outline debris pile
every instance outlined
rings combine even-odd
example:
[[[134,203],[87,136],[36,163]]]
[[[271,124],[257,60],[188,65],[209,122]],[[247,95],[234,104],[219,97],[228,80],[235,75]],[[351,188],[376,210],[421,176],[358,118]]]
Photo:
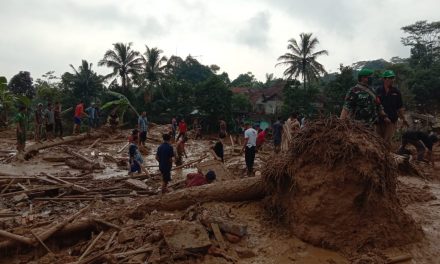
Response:
[[[356,252],[376,248],[384,248],[406,244],[419,240],[422,236],[421,228],[403,210],[396,193],[397,174],[395,164],[384,143],[374,132],[357,123],[346,120],[331,118],[313,122],[294,136],[289,152],[274,158],[263,171],[264,180],[269,196],[267,200],[268,208],[272,214],[290,225],[294,234],[311,244],[347,252]]]

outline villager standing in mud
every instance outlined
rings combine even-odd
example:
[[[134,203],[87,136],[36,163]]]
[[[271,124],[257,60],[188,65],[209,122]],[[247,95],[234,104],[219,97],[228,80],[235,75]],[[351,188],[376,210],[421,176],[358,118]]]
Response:
[[[26,107],[24,106],[20,106],[19,111],[15,117],[14,122],[15,120],[16,126],[17,147],[18,155],[16,156],[20,159],[24,158],[22,156],[22,155],[25,149],[26,141],[26,114],[25,116]]]
[[[55,128],[55,133],[54,135],[55,137],[59,136],[60,139],[63,139],[63,130],[61,112],[61,105],[59,101],[58,100],[55,104],[54,109]]]
[[[141,154],[140,153],[137,145],[138,139],[137,131],[133,131],[135,132],[132,132],[132,139],[129,146],[129,166],[130,164],[129,174],[131,174],[135,172],[140,173],[141,173],[141,170],[144,171],[145,175],[148,175],[148,172],[142,164],[143,164],[143,159]]]
[[[77,105],[76,104],[74,115],[74,119],[73,134],[78,134],[80,133],[81,125],[81,119],[83,116],[87,116],[87,115],[84,111],[84,105],[82,100],[81,99]]]
[[[249,123],[247,123],[249,122],[245,123],[244,142],[243,149],[242,149],[245,153],[245,159],[247,170],[247,176],[251,176],[253,172],[253,167],[255,158],[256,148],[257,131],[251,127]]]
[[[215,155],[224,163],[224,148],[223,141],[225,137],[224,135],[219,135],[219,137],[217,141],[213,147],[212,148],[213,150]]]
[[[54,122],[55,123],[53,108],[51,103],[49,103],[48,102],[47,107],[44,112],[44,116],[46,131],[46,139],[50,141],[54,140],[53,139]]]
[[[384,111],[380,101],[380,99],[370,87],[372,80],[373,70],[364,68],[358,73],[358,84],[350,89],[347,93],[340,117],[342,119],[351,118],[362,122],[366,125],[370,127],[377,125],[379,121],[386,123],[390,123],[391,122]]]
[[[185,156],[185,158],[188,158],[185,148],[185,144],[187,141],[187,137],[182,137],[178,142],[176,146],[176,158],[175,162],[177,166],[179,166],[183,164],[183,156]]]
[[[396,124],[399,117],[403,122],[403,126],[409,126],[404,116],[404,111],[401,93],[399,89],[394,86],[395,74],[392,70],[387,70],[382,74],[383,82],[383,86],[379,87],[376,92],[379,97],[384,110],[391,122],[379,122],[378,127],[378,133],[386,142],[391,143],[391,140],[396,130]]]
[[[219,120],[219,134],[224,134],[226,137],[227,133],[227,125],[223,118]]]
[[[179,129],[179,133],[177,139],[178,141],[180,138],[181,137],[185,137],[186,135],[187,129],[187,125],[184,119],[182,118],[179,123],[178,127]]]
[[[36,110],[35,111],[35,141],[41,143],[41,133],[43,121],[43,104],[41,103],[39,103]]]
[[[159,169],[162,175],[163,184],[162,185],[162,193],[166,193],[168,191],[167,186],[168,184],[171,180],[171,171],[174,154],[173,148],[169,143],[171,138],[169,134],[163,134],[163,143],[158,147],[156,155],[156,159],[159,163]]]
[[[202,139],[202,134],[201,132],[202,128],[200,122],[198,118],[195,118],[193,121],[193,129],[195,133],[195,140],[200,139]]]
[[[116,109],[115,109],[109,114],[109,118],[108,122],[110,125],[112,133],[114,133],[116,131],[119,121],[119,119],[117,113],[116,114]]]
[[[88,133],[92,132],[93,129],[95,124],[96,112],[95,105],[93,102],[90,106],[85,110],[88,116]]]
[[[282,139],[282,132],[283,126],[280,121],[280,118],[278,117],[276,122],[272,125],[272,129],[273,139],[274,149],[275,153],[279,153]]]
[[[146,116],[146,111],[143,111],[141,115],[138,117],[138,121],[139,139],[139,145],[141,145],[145,147],[145,143],[147,138],[148,126],[148,120]]]
[[[95,120],[94,126],[95,128],[99,128],[100,124],[100,118],[101,114],[99,105],[97,104],[99,103],[95,103],[95,117],[94,122]]]

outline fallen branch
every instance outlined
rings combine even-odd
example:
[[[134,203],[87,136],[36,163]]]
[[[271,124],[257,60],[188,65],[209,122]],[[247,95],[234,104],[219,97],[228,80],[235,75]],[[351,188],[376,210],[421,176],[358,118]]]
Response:
[[[29,159],[30,158],[34,155],[40,150],[60,145],[71,143],[89,138],[93,138],[98,137],[101,135],[99,134],[91,134],[89,135],[85,134],[81,134],[79,135],[64,137],[63,140],[47,142],[45,142],[42,144],[35,144],[30,146],[25,150],[24,155],[25,159]]]

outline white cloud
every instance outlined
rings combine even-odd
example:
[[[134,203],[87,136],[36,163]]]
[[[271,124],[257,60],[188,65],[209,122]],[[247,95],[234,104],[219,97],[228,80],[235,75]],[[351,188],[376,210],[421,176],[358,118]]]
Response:
[[[233,78],[242,73],[250,71],[263,81],[265,73],[273,72],[279,77],[284,70],[280,67],[274,68],[278,56],[286,52],[287,39],[298,38],[301,32],[311,32],[320,39],[319,49],[327,49],[331,55],[319,59],[329,71],[335,71],[340,63],[350,64],[356,61],[397,56],[405,57],[409,55],[409,50],[400,44],[400,37],[404,35],[400,28],[419,20],[438,21],[439,0],[425,0],[421,3],[414,0],[341,1],[311,0],[307,1],[291,0],[263,0],[255,1],[233,0],[213,1],[189,0],[164,0],[158,1],[120,0],[0,0],[0,30],[2,37],[0,44],[0,75],[12,76],[22,70],[29,70],[35,79],[50,70],[55,70],[58,75],[70,70],[68,64],[78,65],[83,58],[96,65],[106,51],[116,42],[133,42],[135,49],[144,52],[144,44],[161,48],[167,56],[175,54],[184,57],[189,54],[196,56],[203,64],[217,64]],[[101,73],[109,72],[105,67],[94,67]]]

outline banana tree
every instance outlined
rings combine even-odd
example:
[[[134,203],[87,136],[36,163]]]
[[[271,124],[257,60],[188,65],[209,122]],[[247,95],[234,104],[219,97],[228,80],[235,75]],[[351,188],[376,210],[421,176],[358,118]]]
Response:
[[[110,101],[104,104],[104,105],[100,108],[104,110],[109,109],[113,109],[113,111],[117,111],[119,117],[121,121],[122,124],[123,122],[123,118],[127,110],[131,110],[138,116],[140,115],[130,102],[127,97],[122,94],[116,92],[110,91],[107,92],[107,93],[117,98],[116,100]]]

